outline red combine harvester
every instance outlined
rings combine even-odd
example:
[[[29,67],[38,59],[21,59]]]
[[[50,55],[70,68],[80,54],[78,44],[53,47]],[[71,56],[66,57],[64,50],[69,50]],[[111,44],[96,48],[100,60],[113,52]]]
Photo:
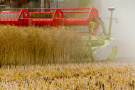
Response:
[[[66,26],[86,26],[87,28],[87,30],[82,30],[78,32],[85,33],[88,35],[85,39],[89,41],[88,43],[87,50],[90,60],[99,60],[112,59],[116,56],[117,50],[114,46],[109,49],[103,49],[108,46],[110,41],[111,29],[112,15],[111,13],[110,24],[110,28],[108,34],[107,33],[105,29],[104,24],[99,17],[98,10],[94,8],[60,8],[54,9],[48,8],[50,9],[0,9],[0,24],[6,24],[22,26],[28,26],[30,23],[30,25],[43,26],[47,25],[48,26],[57,26],[61,25]],[[101,34],[97,35],[97,30],[99,25],[102,27],[103,31]],[[113,12],[114,8],[110,8],[108,9],[112,11],[110,12]],[[105,53],[105,57],[104,55]],[[101,52],[102,51],[104,52]]]

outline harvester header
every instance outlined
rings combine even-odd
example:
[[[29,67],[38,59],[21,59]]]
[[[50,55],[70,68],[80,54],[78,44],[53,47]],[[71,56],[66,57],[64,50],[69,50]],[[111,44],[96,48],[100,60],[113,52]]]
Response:
[[[75,26],[73,25],[79,26],[77,25],[81,26],[80,25],[84,26],[88,26],[90,22],[93,22],[95,17],[99,18],[98,11],[94,8],[61,8],[59,9],[0,9],[1,13],[0,11],[0,23],[3,24],[8,24],[23,25],[27,25],[32,24],[40,26],[47,25],[55,26],[59,25],[63,25],[68,26],[72,25]]]
[[[53,8],[55,9],[49,8],[35,8],[30,9],[0,9],[0,24],[5,24],[21,26],[35,25],[36,26],[60,26],[58,25],[65,26],[84,26],[88,28],[82,28],[82,30],[77,30],[78,32],[86,34],[85,35],[85,40],[89,41],[88,42],[87,45],[87,49],[90,60],[94,60],[95,62],[95,57],[93,56],[101,55],[104,57],[103,55],[99,53],[95,54],[95,52],[100,51],[101,53],[101,48],[103,48],[107,47],[108,44],[109,46],[110,40],[112,19],[112,13],[114,9],[115,8],[109,8],[110,12],[111,10],[110,27],[108,33],[106,31],[104,24],[100,18],[99,17],[98,10],[94,8]],[[110,50],[111,51],[106,53],[111,53],[104,59],[114,59],[112,58],[116,56],[117,51],[116,47],[111,47]],[[99,34],[97,34],[98,28],[100,25],[102,29],[102,32]],[[103,54],[104,53],[106,49],[102,49]],[[99,60],[99,58],[96,59]],[[81,28],[76,28],[79,29]],[[109,51],[108,49],[107,51]]]
[[[94,18],[99,18],[98,11],[97,9],[93,8],[61,8],[57,9],[0,9],[1,13],[0,11],[0,24],[6,24],[22,26],[26,26],[30,24],[32,25],[41,26],[46,26],[44,25],[53,26],[57,26],[61,25],[68,26],[86,26],[90,27],[90,22],[94,22]]]

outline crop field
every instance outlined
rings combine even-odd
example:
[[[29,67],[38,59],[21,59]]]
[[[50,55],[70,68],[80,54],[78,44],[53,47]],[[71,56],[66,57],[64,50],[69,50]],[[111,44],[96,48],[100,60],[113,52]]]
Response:
[[[90,63],[90,62],[86,53],[86,41],[82,39],[81,35],[74,30],[73,28],[65,27],[36,27],[35,26],[21,27],[6,25],[0,25],[0,81],[0,90],[135,90],[135,75],[134,64],[129,63],[101,62],[96,62]]]
[[[40,66],[42,65],[20,66],[16,66],[7,67],[3,66],[0,70],[0,90],[134,90],[135,88],[135,81],[134,64],[120,63],[113,63],[109,62],[111,63],[93,63],[73,64],[63,64]]]
[[[22,27],[6,25],[0,25],[0,66],[3,65],[26,65],[33,64],[31,65],[38,64],[51,64],[72,62],[77,62],[77,60],[81,60],[81,58],[83,58],[85,54],[85,45],[86,45],[84,40],[82,40],[81,36],[76,32],[72,29],[67,27],[57,27],[59,28],[51,27],[36,27],[34,26]]]

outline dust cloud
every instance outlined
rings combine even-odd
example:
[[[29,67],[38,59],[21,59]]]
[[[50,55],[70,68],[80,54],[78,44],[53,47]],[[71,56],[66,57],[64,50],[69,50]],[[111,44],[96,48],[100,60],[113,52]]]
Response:
[[[108,7],[114,7],[116,8],[113,14],[112,30],[112,34],[111,36],[112,38],[116,38],[113,42],[112,40],[112,45],[113,45],[117,46],[118,50],[117,59],[124,60],[130,60],[135,61],[135,0],[129,0],[131,1],[127,0],[91,0],[91,3],[86,7],[94,7],[98,9],[99,10],[99,14],[102,20],[104,21],[106,29],[108,30],[109,28],[109,24],[110,12],[108,11]]]

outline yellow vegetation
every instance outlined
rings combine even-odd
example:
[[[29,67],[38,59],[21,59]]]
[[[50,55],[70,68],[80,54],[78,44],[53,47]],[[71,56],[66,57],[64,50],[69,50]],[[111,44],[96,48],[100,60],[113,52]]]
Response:
[[[38,27],[32,26],[24,27],[12,26],[8,25],[4,26],[5,25],[0,25],[0,63],[3,65],[17,65],[36,64],[50,64],[59,63],[74,62],[78,61],[82,58],[85,53],[85,43],[82,39],[79,34],[72,29],[67,27],[57,27],[59,28],[51,27]]]
[[[11,66],[11,68],[3,66],[0,70],[0,90],[6,90],[4,89],[15,90],[22,90],[20,89],[27,90],[134,90],[135,88],[135,81],[134,64],[120,63],[90,63],[88,64],[75,64],[55,65],[51,65],[41,66],[37,65],[29,66],[16,66],[18,67]]]

